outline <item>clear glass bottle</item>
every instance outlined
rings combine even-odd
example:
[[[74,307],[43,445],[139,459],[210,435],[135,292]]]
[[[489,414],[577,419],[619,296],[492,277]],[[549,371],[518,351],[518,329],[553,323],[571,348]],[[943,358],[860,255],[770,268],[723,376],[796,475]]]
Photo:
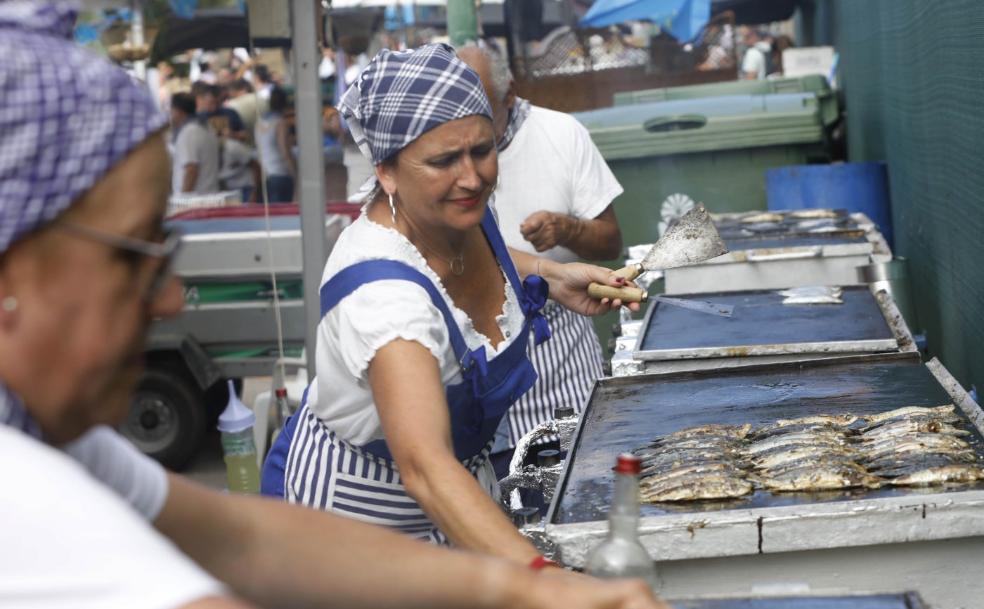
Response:
[[[639,519],[638,480],[641,469],[641,460],[632,454],[623,454],[618,457],[614,470],[615,474],[614,496],[609,514],[609,532],[607,538],[588,554],[584,572],[599,578],[639,578],[645,580],[653,590],[657,590],[658,582],[655,564],[639,539],[638,534]]]
[[[254,437],[255,414],[241,402],[236,393],[233,381],[228,379],[229,400],[225,409],[219,418],[218,424],[227,472],[227,484],[230,492],[255,494],[259,492],[259,472],[256,447]]]

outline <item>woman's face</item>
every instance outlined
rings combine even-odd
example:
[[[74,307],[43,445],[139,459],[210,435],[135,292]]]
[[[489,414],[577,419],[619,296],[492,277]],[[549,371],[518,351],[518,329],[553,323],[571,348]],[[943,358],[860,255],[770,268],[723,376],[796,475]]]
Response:
[[[480,223],[485,211],[485,206],[498,177],[497,159],[492,124],[486,117],[474,115],[448,122],[425,133],[401,151],[394,162],[377,166],[377,174],[384,189],[389,194],[395,194],[401,212],[419,227],[441,227],[459,231],[468,229]]]
[[[184,304],[179,280],[169,275],[155,295],[148,292],[163,264],[161,259],[133,254],[62,227],[56,222],[22,242],[9,262],[7,287],[19,301],[13,325],[22,359],[18,386],[12,388],[23,398],[51,443],[68,442],[95,424],[117,424],[128,412],[130,397],[143,367],[144,340],[152,318],[176,315]],[[143,143],[61,216],[61,221],[115,235],[159,243],[169,190],[170,160],[160,134]]]

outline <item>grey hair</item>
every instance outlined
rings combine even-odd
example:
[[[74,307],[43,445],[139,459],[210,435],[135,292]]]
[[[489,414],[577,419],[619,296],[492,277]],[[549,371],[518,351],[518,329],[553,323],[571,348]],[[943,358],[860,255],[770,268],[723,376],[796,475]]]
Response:
[[[507,58],[501,53],[485,44],[481,44],[477,48],[489,62],[493,93],[500,101],[504,99],[514,79]]]

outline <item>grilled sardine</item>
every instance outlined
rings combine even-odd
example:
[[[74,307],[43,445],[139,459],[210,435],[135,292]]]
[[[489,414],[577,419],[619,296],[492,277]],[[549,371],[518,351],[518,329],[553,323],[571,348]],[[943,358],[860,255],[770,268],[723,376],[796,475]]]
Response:
[[[924,486],[951,483],[967,483],[984,479],[984,469],[976,465],[964,464],[954,464],[937,467],[930,467],[892,478],[888,483],[895,486]]]

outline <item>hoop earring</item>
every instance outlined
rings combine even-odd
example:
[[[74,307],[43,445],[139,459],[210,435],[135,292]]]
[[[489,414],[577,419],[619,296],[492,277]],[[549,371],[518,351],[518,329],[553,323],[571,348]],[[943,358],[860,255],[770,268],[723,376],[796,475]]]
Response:
[[[391,210],[392,220],[395,227],[396,224],[396,208],[395,201],[393,195],[388,193],[388,198],[389,206]]]

